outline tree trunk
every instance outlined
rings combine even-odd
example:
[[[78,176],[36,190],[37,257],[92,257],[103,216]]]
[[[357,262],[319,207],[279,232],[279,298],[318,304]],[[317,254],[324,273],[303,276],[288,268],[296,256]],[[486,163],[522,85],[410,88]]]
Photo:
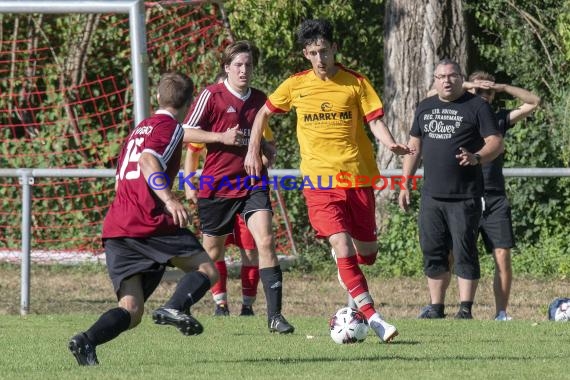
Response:
[[[76,149],[82,146],[81,130],[78,121],[78,117],[75,113],[71,104],[79,99],[79,97],[77,89],[84,79],[87,68],[86,63],[89,57],[89,51],[91,43],[101,16],[100,14],[89,14],[78,19],[84,22],[83,27],[74,35],[70,39],[70,45],[68,54],[65,58],[64,64],[60,76],[60,88],[65,104],[64,108],[67,118],[69,131],[72,137],[72,143]],[[78,151],[87,159],[89,158],[83,149]]]
[[[409,132],[417,103],[423,99],[432,85],[434,66],[441,59],[450,58],[458,62],[461,68],[465,69],[467,62],[467,49],[468,43],[463,8],[461,0],[426,0],[420,1],[398,0],[387,0],[385,4],[384,37],[384,89],[382,97],[385,111],[384,120],[397,142],[406,143],[409,138]],[[381,230],[388,216],[384,206],[394,199],[395,192],[387,190],[377,193],[378,226]],[[380,145],[377,157],[377,163],[381,169],[401,167],[401,159]]]

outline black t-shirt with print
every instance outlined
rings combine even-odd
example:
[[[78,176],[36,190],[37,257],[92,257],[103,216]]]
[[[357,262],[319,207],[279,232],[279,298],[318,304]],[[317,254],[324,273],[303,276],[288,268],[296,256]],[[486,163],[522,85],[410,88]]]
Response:
[[[502,170],[504,165],[504,153],[501,153],[497,158],[490,163],[484,164],[482,167],[484,179],[484,185],[485,191],[505,192],[505,182]],[[511,128],[509,115],[510,115],[511,110],[500,109],[502,110],[497,111],[495,115],[498,123],[498,129],[504,138],[506,134],[507,130]]]
[[[427,98],[420,102],[416,110],[410,135],[421,139],[424,171],[424,184],[422,190],[423,194],[434,197],[443,198],[469,198],[483,196],[483,178],[481,166],[460,166],[456,155],[460,153],[460,146],[472,153],[479,151],[484,144],[484,137],[499,133],[495,117],[489,105],[479,97],[466,92],[459,98],[450,102],[443,102],[437,95]]]

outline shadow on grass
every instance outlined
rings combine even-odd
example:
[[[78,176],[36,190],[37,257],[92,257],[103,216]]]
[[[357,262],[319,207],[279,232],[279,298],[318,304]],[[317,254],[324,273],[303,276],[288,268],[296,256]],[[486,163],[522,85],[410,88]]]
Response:
[[[567,357],[563,354],[552,356],[510,356],[506,355],[502,356],[493,355],[487,356],[465,356],[459,355],[439,356],[413,357],[397,355],[375,355],[363,356],[359,354],[353,358],[343,359],[336,357],[317,357],[277,358],[273,357],[269,358],[252,358],[233,360],[226,359],[212,360],[200,360],[197,362],[206,363],[247,363],[251,364],[262,363],[276,363],[283,364],[306,363],[347,362],[355,362],[370,361],[368,362],[389,361],[422,362],[439,362],[455,361],[476,362],[489,360],[512,361],[516,362],[537,361],[559,359],[566,359]],[[398,344],[405,344],[403,341]]]

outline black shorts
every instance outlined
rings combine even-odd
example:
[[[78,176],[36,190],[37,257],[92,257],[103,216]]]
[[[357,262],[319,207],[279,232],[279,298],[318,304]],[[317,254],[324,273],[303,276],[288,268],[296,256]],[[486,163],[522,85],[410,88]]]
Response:
[[[204,252],[203,247],[195,236],[188,229],[180,229],[176,235],[159,236],[144,238],[131,238],[127,237],[117,238],[108,238],[103,240],[106,256],[107,269],[117,297],[122,281],[138,274],[142,274],[142,281],[144,298],[145,302],[158,286],[164,273],[166,266],[171,266],[170,261],[173,257],[189,257]]]
[[[236,214],[241,214],[246,224],[250,216],[257,211],[268,211],[272,212],[272,208],[269,196],[269,192],[266,188],[265,190],[256,190],[244,197],[236,198],[198,198],[198,210],[202,233],[211,236],[222,236],[231,234],[233,230]]]
[[[484,208],[480,224],[480,233],[483,239],[484,245],[488,252],[492,253],[495,248],[502,248],[509,249],[515,246],[515,242],[512,224],[511,207],[509,201],[504,193],[486,193],[484,197]]]
[[[480,198],[458,199],[444,199],[421,195],[420,210],[418,222],[419,228],[419,238],[424,260],[424,273],[429,277],[435,277],[449,270],[449,251],[453,251],[454,263],[454,273],[461,278],[473,280],[480,278],[480,268],[477,247],[477,236],[482,204]]]

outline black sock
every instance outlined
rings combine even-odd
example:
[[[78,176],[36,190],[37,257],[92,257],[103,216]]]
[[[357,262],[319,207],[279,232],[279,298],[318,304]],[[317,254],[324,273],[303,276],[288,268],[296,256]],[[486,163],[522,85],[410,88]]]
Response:
[[[187,312],[190,307],[201,299],[211,287],[210,281],[207,275],[199,271],[187,272],[182,278],[181,278],[173,295],[164,306],[165,307]]]
[[[440,315],[444,315],[444,304],[430,304],[431,308]]]
[[[282,272],[279,265],[277,266],[268,268],[264,268],[259,270],[261,282],[262,282],[266,299],[267,305],[268,317],[270,318],[276,314],[281,314],[282,298]]]
[[[95,346],[105,343],[115,338],[129,328],[131,320],[130,314],[126,309],[119,307],[111,309],[101,315],[99,318],[85,333],[90,342]]]
[[[470,313],[472,312],[472,308],[473,302],[471,301],[461,301],[460,306],[460,310],[464,310],[469,312]]]

